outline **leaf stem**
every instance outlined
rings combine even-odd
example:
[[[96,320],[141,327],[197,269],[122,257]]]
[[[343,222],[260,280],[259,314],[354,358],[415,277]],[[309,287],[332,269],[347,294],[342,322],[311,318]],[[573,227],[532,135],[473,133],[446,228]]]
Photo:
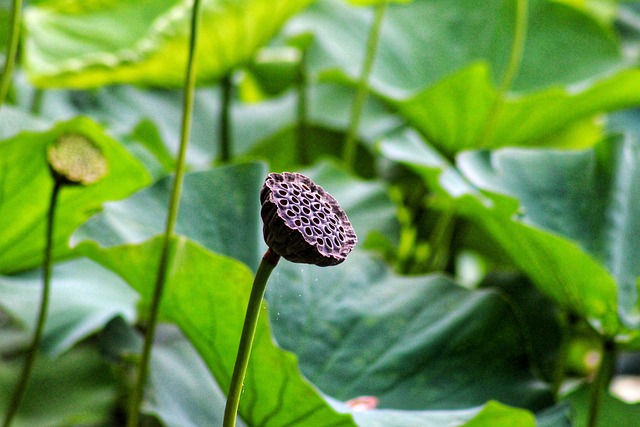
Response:
[[[128,422],[128,427],[137,427],[139,416],[155,333],[160,305],[165,284],[170,252],[170,246],[173,236],[179,208],[182,185],[184,178],[187,148],[189,140],[192,119],[193,103],[195,93],[196,63],[195,58],[198,46],[200,0],[194,0],[192,9],[191,30],[185,83],[180,146],[178,154],[175,174],[169,207],[165,231],[163,238],[155,285],[149,314],[148,327],[143,347],[137,381],[132,396]]]
[[[297,159],[299,164],[306,165],[310,164],[309,146],[307,138],[308,116],[307,108],[308,100],[308,78],[306,58],[306,48],[302,48],[300,60],[298,67],[298,73],[296,81],[297,97],[297,130],[296,135]]]
[[[528,0],[516,0],[516,10],[514,36],[511,48],[509,61],[501,82],[496,94],[496,98],[489,112],[487,120],[481,133],[479,139],[479,147],[485,147],[489,144],[494,132],[498,116],[505,102],[507,93],[511,87],[520,67],[524,50],[528,20]]]
[[[344,162],[347,169],[353,171],[355,162],[358,134],[362,114],[368,92],[368,83],[372,68],[375,58],[384,16],[388,5],[388,0],[380,2],[375,9],[374,21],[368,37],[365,56],[362,70],[358,84],[356,94],[352,108],[350,121],[345,142],[343,157]]]
[[[0,78],[0,109],[1,109],[7,94],[10,85],[11,79],[15,65],[17,54],[21,24],[22,0],[14,0],[12,4],[9,27],[9,35],[7,43],[5,62],[4,70]]]
[[[233,373],[231,381],[224,414],[223,427],[235,427],[237,414],[244,381],[248,365],[262,302],[268,279],[271,273],[278,263],[280,256],[268,249],[262,259],[255,276],[248,304]]]
[[[50,297],[53,241],[55,213],[59,193],[62,186],[61,182],[56,178],[51,194],[47,218],[46,235],[43,270],[43,288],[39,311],[33,341],[27,353],[20,379],[12,397],[10,404],[4,418],[3,426],[8,427],[11,423],[17,411],[24,396],[25,390],[32,372],[37,352],[40,346],[48,310]]]
[[[616,357],[616,350],[614,341],[606,340],[603,345],[603,353],[601,362],[598,369],[593,383],[591,387],[589,403],[589,409],[587,427],[596,427],[603,394],[607,391]]]
[[[34,115],[40,115],[42,109],[42,105],[44,94],[44,90],[40,88],[36,88],[34,91],[29,110]]]
[[[553,372],[552,383],[552,388],[551,390],[555,400],[559,401],[559,393],[565,377],[566,365],[571,342],[578,319],[576,315],[568,311],[564,316],[563,328],[561,335],[561,339],[555,364],[555,368]]]
[[[440,214],[434,228],[429,238],[429,242],[431,247],[431,252],[425,264],[426,266],[427,272],[432,272],[440,269],[438,263],[443,256],[449,251],[451,245],[451,241],[454,229],[455,217],[455,212],[453,208],[449,207]]]
[[[221,88],[220,135],[219,134],[220,144],[219,160],[223,163],[227,163],[231,161],[231,125],[230,116],[232,87],[232,71],[229,71],[226,75],[222,77],[220,84]]]

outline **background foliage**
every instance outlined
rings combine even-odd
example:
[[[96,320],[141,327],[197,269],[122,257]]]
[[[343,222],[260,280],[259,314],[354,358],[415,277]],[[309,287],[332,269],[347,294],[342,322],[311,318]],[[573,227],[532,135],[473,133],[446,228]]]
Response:
[[[617,374],[637,372],[640,343],[640,306],[638,299],[640,212],[640,153],[639,138],[640,72],[637,68],[640,8],[633,2],[606,0],[510,0],[318,1],[214,0],[204,1],[192,139],[167,284],[143,409],[150,423],[171,426],[220,425],[253,273],[263,251],[258,195],[267,172],[302,171],[341,201],[361,241],[343,265],[328,269],[282,262],[271,277],[240,407],[241,422],[248,426],[584,426],[593,403],[594,378],[608,367],[598,365],[607,351],[613,352]],[[46,209],[52,185],[45,157],[45,147],[63,132],[83,132],[103,148],[111,166],[109,176],[97,186],[62,190],[56,225],[52,303],[35,375],[14,425],[120,425],[144,331],[177,150],[191,1],[30,1],[24,11],[20,59],[7,102],[0,111],[0,373],[0,408],[6,407],[33,329],[39,298]],[[635,426],[639,408],[608,393],[600,398],[600,426]],[[357,92],[368,91],[358,132],[355,164],[345,162],[343,152]],[[362,86],[361,72],[374,15],[385,7],[372,73]],[[221,118],[229,114],[231,162],[221,159]],[[0,47],[5,46],[10,2],[0,0]],[[376,396],[379,407],[361,412],[348,401],[359,396]]]

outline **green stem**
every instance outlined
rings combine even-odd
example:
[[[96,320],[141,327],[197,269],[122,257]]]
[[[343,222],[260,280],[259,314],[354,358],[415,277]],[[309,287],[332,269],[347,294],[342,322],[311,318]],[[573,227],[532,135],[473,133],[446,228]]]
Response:
[[[603,348],[603,352],[602,359],[591,388],[589,404],[589,409],[587,427],[596,427],[603,394],[608,389],[608,385],[612,374],[616,356],[616,351],[615,344],[611,341],[605,341]]]
[[[302,49],[300,61],[298,65],[298,74],[296,82],[297,86],[297,134],[296,132],[297,141],[296,148],[297,146],[298,162],[302,165],[306,165],[310,164],[309,147],[307,136],[308,120],[307,116],[308,94],[308,79],[306,61],[306,49]]]
[[[350,170],[354,169],[359,128],[362,114],[368,92],[368,81],[375,58],[384,16],[389,1],[383,1],[376,6],[374,20],[369,34],[363,67],[358,84],[356,94],[352,108],[351,116],[346,138],[343,156],[345,166]]]
[[[519,70],[521,63],[526,39],[526,35],[528,20],[528,0],[516,0],[516,11],[514,37],[511,48],[510,58],[501,83],[497,91],[495,100],[490,111],[486,122],[479,139],[479,146],[484,147],[488,145],[495,129],[498,116],[505,102],[507,93],[510,89],[515,78]]]
[[[10,31],[7,43],[5,63],[4,71],[0,77],[0,109],[1,109],[7,94],[10,84],[17,56],[21,23],[22,4],[22,0],[13,0],[12,5],[9,27]]]
[[[564,315],[563,329],[561,335],[561,341],[558,350],[558,356],[556,359],[555,367],[552,380],[552,392],[554,397],[558,402],[560,389],[565,377],[566,366],[571,340],[574,334],[574,330],[578,319],[573,313],[568,313]]]
[[[231,161],[231,127],[230,116],[232,87],[232,71],[231,71],[221,79],[221,91],[220,132],[220,149],[219,158],[222,163],[227,163]]]
[[[440,215],[429,239],[431,248],[431,252],[425,264],[428,272],[439,270],[438,265],[439,257],[448,252],[451,245],[452,234],[454,229],[455,213],[452,208],[448,208]]]
[[[57,204],[58,197],[61,187],[61,183],[56,179],[51,195],[47,220],[43,272],[43,288],[39,311],[33,341],[27,353],[20,379],[12,397],[10,404],[4,419],[3,426],[8,427],[16,413],[24,396],[25,390],[32,372],[37,352],[40,346],[41,341],[47,315],[50,297],[53,242],[55,211]]]
[[[42,103],[44,94],[44,90],[40,88],[36,88],[34,92],[32,100],[31,99],[30,112],[34,115],[40,115],[42,107]]]
[[[255,276],[248,304],[233,373],[230,385],[224,414],[223,427],[235,427],[237,414],[245,376],[247,369],[258,320],[264,294],[269,276],[279,261],[280,256],[268,249],[262,259]]]
[[[128,423],[128,427],[137,427],[140,412],[155,333],[160,305],[164,288],[170,252],[170,247],[173,236],[179,208],[181,191],[184,178],[187,148],[189,140],[192,119],[193,103],[195,92],[196,63],[195,58],[198,46],[200,0],[195,0],[193,5],[191,23],[191,29],[188,58],[185,83],[180,146],[176,165],[176,169],[169,207],[165,231],[163,238],[161,252],[150,310],[147,331],[144,342],[137,381],[132,396]]]

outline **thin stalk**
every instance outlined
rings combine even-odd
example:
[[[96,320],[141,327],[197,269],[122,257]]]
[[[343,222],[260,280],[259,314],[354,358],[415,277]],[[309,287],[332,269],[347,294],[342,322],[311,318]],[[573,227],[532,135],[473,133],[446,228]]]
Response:
[[[607,391],[613,368],[615,362],[616,354],[615,344],[610,341],[606,341],[603,346],[603,352],[602,359],[591,388],[589,404],[589,409],[587,427],[596,427],[603,393]]]
[[[577,320],[576,316],[571,313],[567,313],[564,317],[564,322],[560,345],[558,349],[558,356],[556,359],[555,368],[553,372],[552,383],[552,392],[554,397],[558,402],[560,389],[565,377],[567,359],[571,341],[574,334],[574,331]]]
[[[455,219],[455,215],[453,209],[446,209],[439,217],[429,239],[431,248],[431,252],[425,264],[427,271],[434,271],[438,269],[439,256],[448,251],[451,243],[452,234],[454,229],[453,227]]]
[[[185,171],[186,155],[190,134],[192,119],[193,103],[195,92],[195,78],[196,64],[195,57],[198,46],[200,0],[194,0],[191,22],[191,30],[185,84],[180,145],[177,159],[176,168],[163,241],[149,316],[147,332],[145,337],[137,381],[132,396],[128,422],[128,427],[137,427],[140,412],[155,333],[160,305],[164,288],[170,252],[170,246],[174,233],[175,225],[179,210],[180,198]]]
[[[232,87],[232,71],[231,71],[220,80],[222,94],[221,92],[220,131],[219,139],[220,141],[220,147],[219,158],[222,163],[227,163],[231,161],[231,127],[230,116]]]
[[[57,179],[52,190],[47,218],[43,272],[43,288],[39,311],[33,341],[27,353],[20,379],[12,397],[11,401],[3,422],[3,427],[8,427],[11,423],[17,411],[24,396],[25,390],[32,372],[37,352],[40,346],[41,341],[49,306],[51,282],[52,258],[54,227],[55,211],[61,186],[61,184]]]
[[[7,94],[10,84],[17,56],[21,23],[22,5],[22,0],[13,0],[10,15],[9,32],[9,36],[7,44],[4,70],[0,78],[0,109],[1,109]]]
[[[44,95],[44,90],[40,88],[36,88],[33,95],[30,106],[30,112],[34,115],[40,115],[42,107],[42,103]]]
[[[248,304],[233,373],[230,385],[224,414],[223,427],[235,427],[240,398],[247,369],[264,294],[269,276],[279,261],[280,256],[268,249],[262,259],[255,276]]]
[[[308,77],[306,59],[306,49],[302,49],[301,54],[300,61],[298,65],[298,74],[296,82],[297,96],[297,130],[296,135],[297,159],[299,164],[306,165],[310,164],[309,146],[307,138],[308,118],[307,106],[308,104]]]
[[[495,100],[489,113],[488,118],[482,131],[479,140],[479,146],[483,147],[487,145],[492,137],[498,116],[505,102],[507,93],[510,89],[520,67],[524,50],[528,20],[528,0],[516,0],[516,12],[514,36],[511,48],[509,61],[501,83],[497,91]]]
[[[358,84],[356,94],[352,108],[351,116],[346,138],[343,156],[345,166],[350,170],[354,169],[357,145],[358,133],[362,114],[368,92],[368,83],[372,67],[375,59],[381,31],[383,19],[388,5],[388,1],[383,1],[376,6],[375,10],[374,21],[369,33],[363,67]]]

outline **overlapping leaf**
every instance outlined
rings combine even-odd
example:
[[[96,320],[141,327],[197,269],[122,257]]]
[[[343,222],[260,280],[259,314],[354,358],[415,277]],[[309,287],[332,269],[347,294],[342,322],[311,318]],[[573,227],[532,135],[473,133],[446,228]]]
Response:
[[[111,424],[112,406],[117,393],[114,377],[96,350],[85,348],[75,350],[53,361],[42,358],[37,360],[31,380],[21,407],[12,425],[19,427],[39,426],[44,427],[57,427],[70,424],[93,425]],[[2,360],[0,372],[0,407],[3,413],[8,404],[23,363]]]
[[[223,390],[228,390],[252,280],[251,270],[236,260],[212,253],[181,236],[173,240],[161,317],[177,324],[198,351],[215,379]],[[240,416],[249,423],[276,426],[294,424],[302,420],[316,426],[354,426],[350,417],[336,414],[312,386],[299,374],[295,356],[274,346],[268,324],[268,313],[264,309],[259,323],[253,347],[251,362],[244,385],[245,389],[240,405]],[[83,243],[79,248],[95,260],[119,274],[141,294],[144,307],[150,301],[161,240],[156,238],[138,245],[124,245],[102,250],[94,243]]]
[[[551,398],[544,385],[531,375],[518,322],[509,306],[498,294],[491,291],[471,292],[438,275],[411,278],[396,276],[380,261],[354,252],[344,264],[330,269],[288,264],[279,266],[267,291],[273,318],[272,324],[279,343],[299,355],[303,372],[326,393],[344,401],[364,394],[379,397],[381,407],[414,410],[467,408],[480,405],[492,399],[517,406],[539,409],[550,403]]]
[[[377,60],[371,79],[372,89],[391,104],[442,153],[451,156],[463,149],[537,145],[576,146],[575,138],[567,138],[567,134],[588,133],[590,138],[581,138],[580,145],[589,146],[597,141],[599,133],[591,120],[595,114],[636,105],[640,100],[640,76],[636,70],[626,70],[619,46],[608,27],[588,12],[561,3],[536,0],[530,2],[523,60],[513,86],[513,93],[503,100],[496,87],[502,83],[512,44],[516,2],[455,0],[451,1],[416,1],[409,4],[390,7],[385,19]],[[289,31],[293,34],[311,30],[317,39],[309,52],[309,63],[322,78],[352,83],[359,74],[369,22],[368,12],[336,2],[321,2],[314,5],[294,20]]]
[[[640,102],[640,74],[635,69],[619,73],[574,91],[559,87],[543,90],[527,96],[507,99],[498,110],[494,110],[497,100],[496,90],[491,82],[487,64],[481,63],[469,67],[447,78],[410,98],[397,103],[400,113],[435,146],[442,152],[450,156],[465,149],[482,148],[495,148],[507,146],[530,146],[559,145],[573,147],[591,145],[596,142],[599,132],[594,137],[577,139],[572,135],[561,138],[552,138],[574,126],[583,126],[583,121],[604,110],[614,110],[632,106]]]
[[[255,270],[264,249],[259,213],[260,209],[259,193],[267,174],[266,166],[258,163],[249,163],[211,169],[207,171],[186,174],[176,231],[199,243],[212,251],[234,257]],[[106,204],[102,212],[91,219],[77,231],[71,242],[92,239],[105,247],[129,243],[139,243],[161,233],[165,224],[166,208],[170,195],[171,179],[166,178],[125,200]],[[393,205],[380,182],[366,182],[353,178],[336,166],[324,162],[306,173],[341,201],[362,241],[375,229],[392,240],[396,239],[397,231]]]
[[[260,259],[261,230],[259,220],[260,201],[259,193],[267,171],[263,164],[251,163],[186,174],[181,200],[181,206],[175,230],[213,251],[236,258],[252,268],[256,268]],[[84,224],[74,236],[74,243],[89,237],[105,248],[128,243],[140,243],[163,232],[166,221],[166,208],[170,197],[172,178],[166,178],[125,200],[105,205],[104,211]]]
[[[28,8],[25,12],[25,66],[34,84],[44,87],[70,87],[85,88],[114,83],[131,83],[166,86],[179,86],[183,83],[187,51],[191,8],[192,2],[184,0],[135,0],[110,0],[100,2],[58,1]],[[256,50],[274,36],[286,19],[309,4],[312,0],[208,0],[203,2],[200,47],[197,57],[199,82],[212,82],[234,67],[249,61]],[[78,37],[80,33],[91,37]]]
[[[434,189],[446,190],[441,194],[455,198],[458,211],[481,224],[509,254],[517,265],[545,292],[566,308],[588,319],[604,334],[625,342],[637,338],[637,333],[628,330],[638,328],[638,311],[636,278],[640,273],[640,265],[635,258],[638,209],[633,183],[637,172],[637,144],[629,140],[615,139],[604,141],[593,149],[567,152],[551,151],[504,150],[491,153],[481,152],[467,153],[458,157],[458,166],[464,176],[424,146],[419,149],[427,154],[417,161],[415,147],[421,146],[416,136],[405,136],[384,142],[382,149],[387,156],[407,164],[424,175]]]
[[[143,166],[119,144],[108,136],[98,124],[86,118],[79,118],[59,123],[51,130],[39,133],[24,132],[0,142],[0,254],[0,272],[9,273],[36,267],[41,264],[44,245],[46,215],[53,183],[46,160],[46,147],[64,132],[79,132],[94,140],[103,150],[109,164],[109,174],[102,182],[89,187],[64,188],[61,192],[57,209],[54,242],[54,256],[59,257],[69,256],[67,241],[72,231],[98,210],[103,202],[122,198],[149,182],[149,177]]]
[[[371,84],[378,93],[397,99],[424,89],[446,77],[477,62],[488,62],[492,82],[500,82],[507,66],[513,39],[516,8],[515,1],[492,0],[483,2],[468,0],[417,0],[406,4],[391,5],[386,13],[376,63],[372,72]],[[522,65],[514,87],[517,92],[538,90],[551,86],[568,85],[618,70],[624,62],[617,43],[610,29],[594,19],[591,15],[565,4],[543,0],[531,0],[528,26]],[[371,10],[349,6],[338,0],[316,2],[293,20],[287,28],[289,35],[312,31],[316,39],[308,55],[309,64],[315,72],[335,78],[335,69],[352,79],[359,76],[371,19]]]
[[[50,303],[41,348],[48,356],[56,356],[67,350],[79,341],[100,330],[113,317],[117,315],[122,316],[130,321],[134,321],[136,317],[135,307],[138,296],[114,274],[87,260],[77,260],[56,266],[53,271],[53,279]],[[0,305],[4,311],[19,321],[32,334],[35,329],[38,308],[42,295],[42,286],[41,271],[38,270],[15,276],[5,277],[0,276]]]

